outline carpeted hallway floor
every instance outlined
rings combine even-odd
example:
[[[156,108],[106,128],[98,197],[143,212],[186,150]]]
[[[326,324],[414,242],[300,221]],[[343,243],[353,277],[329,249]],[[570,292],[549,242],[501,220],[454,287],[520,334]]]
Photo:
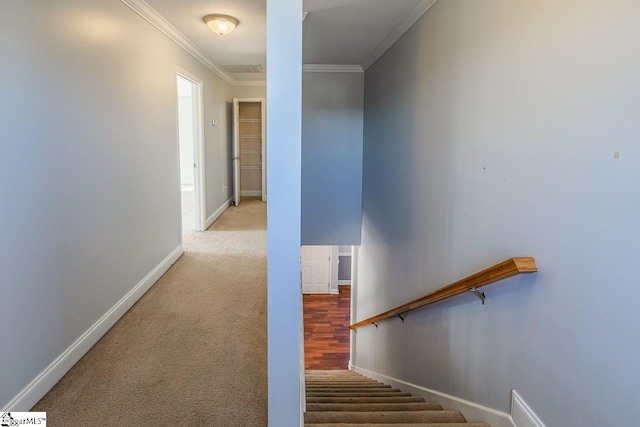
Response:
[[[267,426],[266,285],[266,203],[245,199],[239,207],[230,207],[208,231],[187,236],[184,242],[185,253],[175,264],[138,302],[65,376],[35,407],[33,411],[47,411],[47,418],[51,426],[96,426],[119,425],[154,426],[166,425],[201,426]]]

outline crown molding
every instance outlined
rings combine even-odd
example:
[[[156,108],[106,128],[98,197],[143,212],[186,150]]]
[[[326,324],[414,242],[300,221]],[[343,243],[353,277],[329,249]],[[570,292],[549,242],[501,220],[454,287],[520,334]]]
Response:
[[[363,68],[359,65],[332,64],[303,64],[303,72],[330,72],[334,73],[341,72],[363,72]]]
[[[120,0],[127,6],[155,27],[198,60],[204,65],[230,85],[234,86],[238,83],[233,78],[223,71],[209,59],[209,57],[200,50],[184,35],[172,25],[160,14],[143,0]]]
[[[405,15],[392,30],[365,60],[362,65],[362,69],[366,70],[378,60],[403,34],[430,8],[438,1],[436,0],[418,0],[410,10]]]

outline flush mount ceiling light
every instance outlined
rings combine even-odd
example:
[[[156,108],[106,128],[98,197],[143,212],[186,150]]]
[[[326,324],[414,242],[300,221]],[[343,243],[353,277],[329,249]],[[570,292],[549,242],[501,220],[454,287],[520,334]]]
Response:
[[[217,14],[204,16],[203,20],[210,29],[212,31],[217,34],[222,36],[231,33],[235,29],[239,22],[236,18],[230,16]]]

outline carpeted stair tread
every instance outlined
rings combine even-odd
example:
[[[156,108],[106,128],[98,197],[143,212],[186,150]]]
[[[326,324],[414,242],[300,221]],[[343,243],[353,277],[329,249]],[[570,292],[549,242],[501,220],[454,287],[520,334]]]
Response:
[[[341,387],[354,386],[358,386],[371,387],[375,385],[384,385],[376,381],[306,381],[307,386],[322,387],[337,386]]]
[[[392,386],[379,383],[347,383],[343,384],[331,383],[325,384],[307,384],[306,388],[310,389],[315,388],[390,388]]]
[[[458,411],[444,410],[440,404],[427,402],[421,397],[416,397],[397,389],[351,371],[306,371],[305,379],[306,396],[307,400],[305,418],[305,427],[491,427],[484,423],[467,423],[463,415]]]
[[[383,403],[307,403],[307,411],[342,411],[361,412],[384,411],[417,411],[442,410],[441,405],[436,403],[415,402],[403,403],[391,403],[385,402]]]
[[[424,399],[420,397],[408,396],[397,396],[380,397],[376,396],[352,397],[307,397],[307,403],[379,403],[401,403],[420,402],[424,402]]]
[[[314,388],[308,389],[309,392],[336,393],[336,394],[347,393],[370,393],[374,394],[379,393],[400,392],[400,389],[393,389],[389,387],[372,388],[342,387],[337,387],[333,388]]]
[[[365,423],[305,423],[303,427],[492,427],[488,424],[484,423],[400,423],[402,424],[394,423],[377,424]]]
[[[460,412],[456,411],[452,411],[435,410],[433,411],[402,411],[354,412],[340,411],[332,412],[328,411],[310,412],[306,412],[305,417],[305,422],[314,423],[379,423],[433,423],[437,422],[442,423],[465,423],[466,421]]]
[[[307,392],[306,395],[308,397],[408,397],[412,394],[398,391],[392,391],[394,392],[384,393],[377,392],[375,393],[364,393],[360,392],[340,393],[314,392]]]

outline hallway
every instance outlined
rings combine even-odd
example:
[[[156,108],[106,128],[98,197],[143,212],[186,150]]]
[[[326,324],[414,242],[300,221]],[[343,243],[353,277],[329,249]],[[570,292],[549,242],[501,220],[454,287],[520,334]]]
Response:
[[[265,426],[267,422],[266,295],[266,203],[245,199],[239,207],[231,207],[205,232],[187,235],[183,244],[185,253],[174,265],[133,307],[63,378],[35,407],[33,411],[46,411],[52,425],[79,426],[124,424],[128,425],[155,426],[178,420],[180,425],[237,426]]]

